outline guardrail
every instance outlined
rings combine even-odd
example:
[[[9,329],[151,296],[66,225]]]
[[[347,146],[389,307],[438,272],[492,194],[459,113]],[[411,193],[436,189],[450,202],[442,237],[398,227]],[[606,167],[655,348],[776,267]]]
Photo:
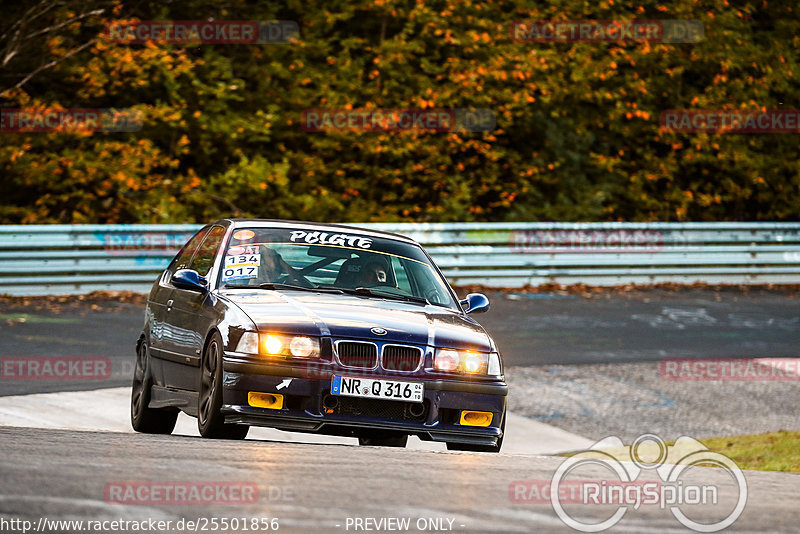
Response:
[[[746,284],[800,284],[800,223],[374,223],[358,225],[408,235],[425,246],[452,284],[518,288],[551,283],[601,285],[673,283]],[[177,250],[201,225],[0,225],[0,294],[22,295],[77,294],[100,290],[124,290],[146,292]]]

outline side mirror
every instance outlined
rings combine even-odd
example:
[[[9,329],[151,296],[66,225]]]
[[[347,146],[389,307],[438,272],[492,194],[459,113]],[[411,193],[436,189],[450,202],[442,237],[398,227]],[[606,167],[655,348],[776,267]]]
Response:
[[[206,279],[198,274],[196,271],[189,269],[181,269],[176,271],[171,280],[172,284],[179,289],[201,292],[206,292],[208,283]]]
[[[487,296],[481,293],[474,293],[467,295],[466,299],[459,301],[466,314],[475,313],[482,313],[488,311],[490,307],[490,302]]]

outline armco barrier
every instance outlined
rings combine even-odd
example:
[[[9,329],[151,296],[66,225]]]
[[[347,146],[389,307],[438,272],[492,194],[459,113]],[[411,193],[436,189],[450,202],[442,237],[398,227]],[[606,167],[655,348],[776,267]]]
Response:
[[[452,284],[500,287],[519,287],[549,283],[602,285],[706,282],[712,284],[800,284],[800,223],[374,223],[357,225],[407,235],[424,245]],[[145,292],[178,249],[200,225],[0,225],[0,294],[23,295],[76,294],[99,290],[127,290]]]

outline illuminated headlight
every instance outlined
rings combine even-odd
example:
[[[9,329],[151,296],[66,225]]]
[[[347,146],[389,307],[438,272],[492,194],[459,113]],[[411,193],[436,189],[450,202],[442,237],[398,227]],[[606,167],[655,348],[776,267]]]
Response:
[[[261,354],[276,356],[285,356],[309,358],[318,358],[320,354],[320,347],[318,339],[305,336],[296,336],[270,333],[268,334],[260,334],[260,340]]]
[[[318,339],[305,336],[295,336],[282,334],[246,332],[242,335],[237,346],[237,351],[252,354],[258,354],[272,356],[315,358],[320,357],[320,345]]]
[[[498,353],[486,353],[471,351],[460,351],[452,349],[438,349],[435,354],[434,359],[434,368],[439,371],[452,372],[459,372],[474,375],[480,375],[501,376],[501,367]]]
[[[271,334],[267,334],[262,337],[262,346],[264,350],[261,352],[271,355],[282,355],[284,351],[284,341],[285,341],[282,337]]]
[[[475,353],[470,352],[463,355],[462,360],[463,368],[466,372],[471,373],[478,373],[484,365],[485,358],[481,357],[486,355],[480,355]]]

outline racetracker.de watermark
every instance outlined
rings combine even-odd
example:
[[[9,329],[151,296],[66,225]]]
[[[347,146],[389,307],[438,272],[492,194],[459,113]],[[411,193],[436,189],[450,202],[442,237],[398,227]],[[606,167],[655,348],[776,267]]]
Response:
[[[800,381],[800,358],[782,358],[726,359],[722,358],[712,359],[700,359],[676,358],[660,360],[659,365],[659,374],[662,379],[670,381]]]
[[[449,132],[467,131],[472,132],[491,131],[496,128],[496,117],[493,111],[486,109],[461,109],[439,108],[417,109],[332,109],[306,109],[301,114],[301,128],[307,132],[341,131],[388,132],[409,130],[410,131]]]
[[[111,504],[132,505],[247,505],[255,504],[259,498],[259,490],[257,484],[250,482],[207,482],[185,481],[119,481],[107,483],[104,488],[104,497],[106,502]]]
[[[8,133],[17,132],[30,133],[53,132],[133,132],[141,130],[143,123],[143,114],[140,110],[103,108],[59,109],[34,109],[2,108],[0,112],[0,132]]]
[[[0,380],[6,381],[17,380],[105,380],[110,378],[112,374],[112,363],[108,357],[71,357],[67,356],[45,357],[21,356],[17,357],[0,357]]]
[[[334,369],[330,363],[323,360],[310,359],[303,364],[301,371],[301,377],[306,379],[319,380],[330,380],[334,374]],[[393,377],[408,378],[408,373],[419,370],[420,363],[409,360],[403,360],[396,363],[396,369],[386,369],[381,371],[382,376],[389,377]]]
[[[111,255],[132,255],[136,256],[143,255],[173,255],[177,253],[193,234],[192,232],[125,232],[121,233],[108,233],[103,236],[104,250]]]
[[[701,132],[722,134],[755,133],[800,133],[800,110],[767,110],[759,111],[737,110],[666,110],[660,114],[660,125],[663,131],[679,133],[697,133]]]
[[[148,43],[192,45],[199,44],[287,44],[299,38],[299,24],[294,21],[234,21],[228,20],[214,21],[192,20],[166,20],[152,21],[125,22],[117,21],[106,25],[105,34],[110,42],[120,44],[141,44]]]
[[[649,253],[660,252],[664,247],[665,238],[661,232],[653,230],[519,230],[512,232],[509,244],[512,252],[521,253]]]
[[[511,41],[533,43],[614,42],[623,41],[677,44],[678,43],[698,43],[704,39],[704,26],[699,20],[638,20],[628,21],[606,20],[515,20],[510,25]]]

